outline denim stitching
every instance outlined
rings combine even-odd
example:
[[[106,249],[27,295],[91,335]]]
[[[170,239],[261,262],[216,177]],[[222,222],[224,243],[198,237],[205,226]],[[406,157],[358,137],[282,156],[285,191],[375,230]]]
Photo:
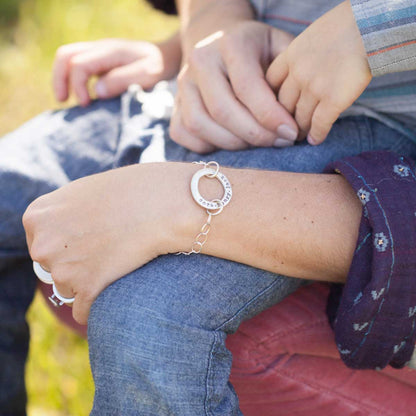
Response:
[[[209,355],[207,370],[206,379],[206,384],[205,386],[206,390],[206,394],[204,403],[204,407],[205,413],[207,416],[212,415],[212,413],[209,408],[208,410],[209,404],[209,397],[212,396],[212,388],[210,388],[210,380],[212,380],[212,376],[213,372],[211,371],[212,367],[213,358],[214,352],[217,342],[217,332],[213,332],[214,338]]]
[[[265,288],[259,293],[257,295],[247,302],[239,309],[228,319],[221,324],[221,325],[214,329],[214,331],[218,331],[222,329],[224,326],[232,321],[243,312],[246,308],[252,304],[263,295],[269,291],[276,285],[280,283],[280,279],[276,277],[276,280],[268,286]]]

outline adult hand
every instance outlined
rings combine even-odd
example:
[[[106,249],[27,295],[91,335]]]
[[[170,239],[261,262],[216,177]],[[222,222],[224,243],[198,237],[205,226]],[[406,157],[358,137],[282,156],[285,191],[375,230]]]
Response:
[[[287,110],[277,102],[275,95],[265,79],[265,72],[273,57],[283,52],[293,39],[292,35],[262,23],[249,20],[245,20],[231,25],[228,29],[220,30],[193,45],[191,49],[184,52],[184,65],[178,77],[178,89],[175,107],[170,126],[170,135],[176,142],[189,149],[201,153],[210,152],[218,148],[232,150],[243,149],[249,146],[290,146],[295,140],[298,133],[297,126],[293,118]]]
[[[76,297],[73,306],[73,315],[76,321],[86,324],[92,302],[104,288],[117,279],[136,269],[161,254],[167,253],[172,247],[172,241],[176,242],[175,234],[172,230],[172,222],[179,223],[185,206],[183,197],[177,196],[189,194],[188,187],[190,174],[184,168],[195,170],[194,165],[166,163],[156,164],[135,165],[83,178],[39,198],[30,205],[22,217],[31,258],[52,274],[58,293],[67,298]],[[189,197],[189,207],[194,207]],[[172,217],[172,212],[179,213]]]
[[[158,81],[171,78],[176,75],[179,69],[181,57],[179,36],[175,35],[163,43],[157,44],[141,41],[133,41],[121,39],[106,39],[95,41],[74,43],[62,46],[57,50],[53,68],[53,90],[58,101],[64,101],[68,99],[71,89],[82,107],[89,104],[91,99],[88,89],[88,81],[95,76],[100,77],[94,87],[98,98],[110,98],[118,95],[125,91],[130,84],[136,83],[141,85],[144,89],[153,87]]]
[[[334,123],[342,112],[348,108],[361,94],[370,82],[372,78],[360,33],[355,21],[349,1],[345,1],[325,14],[313,23],[291,43],[289,47],[274,60],[267,71],[266,78],[270,84],[278,93],[278,100],[294,117],[300,129],[300,139],[308,135],[309,144],[318,144],[324,141]]]

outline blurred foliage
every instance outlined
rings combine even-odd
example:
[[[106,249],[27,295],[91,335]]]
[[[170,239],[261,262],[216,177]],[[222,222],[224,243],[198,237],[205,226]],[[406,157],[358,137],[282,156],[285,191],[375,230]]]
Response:
[[[93,395],[93,383],[88,360],[88,349],[86,341],[64,326],[52,315],[41,295],[38,293],[28,315],[31,331],[31,341],[30,354],[26,370],[26,381],[29,399],[28,416],[78,416],[88,415],[92,405]]]
[[[105,0],[0,0],[0,137],[40,112],[57,106],[50,87],[51,68],[55,51],[61,44],[107,37],[122,37],[134,39],[159,40],[173,32],[177,27],[177,20],[155,11],[142,0],[120,0],[116,2]],[[29,361],[27,367],[27,382],[29,398],[28,416],[83,416],[88,414],[92,404],[93,386],[88,361],[88,352],[86,342],[60,324],[45,305],[42,297],[38,295],[28,314],[32,337]]]

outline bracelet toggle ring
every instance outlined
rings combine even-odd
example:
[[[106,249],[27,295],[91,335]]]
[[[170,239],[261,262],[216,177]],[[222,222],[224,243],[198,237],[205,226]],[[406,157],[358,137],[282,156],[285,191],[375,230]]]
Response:
[[[53,284],[53,279],[51,273],[50,273],[43,268],[38,262],[34,261],[33,262],[33,269],[37,277],[43,282],[47,284]]]
[[[55,283],[53,283],[53,295],[48,298],[51,303],[56,307],[60,307],[64,304],[71,304],[75,301],[75,297],[69,298],[63,297],[58,291],[55,285]]]
[[[208,168],[203,168],[196,172],[193,176],[191,182],[191,192],[194,199],[197,204],[204,208],[208,210],[218,210],[222,211],[222,208],[226,206],[231,200],[232,194],[232,188],[230,183],[227,177],[216,169]],[[203,176],[207,176],[209,178],[216,178],[220,182],[224,189],[224,193],[222,198],[209,201],[202,197],[198,189],[199,181]]]
[[[58,291],[56,287],[53,279],[51,273],[47,271],[37,262],[33,260],[33,269],[36,275],[42,282],[47,284],[52,285],[53,293],[48,299],[55,307],[60,307],[64,304],[72,304],[76,298],[66,298],[61,295]]]

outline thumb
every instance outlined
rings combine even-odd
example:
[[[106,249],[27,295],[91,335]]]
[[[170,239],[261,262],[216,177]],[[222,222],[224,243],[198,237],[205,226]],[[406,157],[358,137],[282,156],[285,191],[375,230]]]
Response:
[[[101,76],[95,85],[95,91],[98,98],[102,99],[111,98],[119,95],[126,91],[130,84],[137,84],[141,85],[143,89],[151,89],[157,82],[161,80],[161,72],[157,71],[149,65],[146,61],[141,60],[122,66],[118,67]]]

